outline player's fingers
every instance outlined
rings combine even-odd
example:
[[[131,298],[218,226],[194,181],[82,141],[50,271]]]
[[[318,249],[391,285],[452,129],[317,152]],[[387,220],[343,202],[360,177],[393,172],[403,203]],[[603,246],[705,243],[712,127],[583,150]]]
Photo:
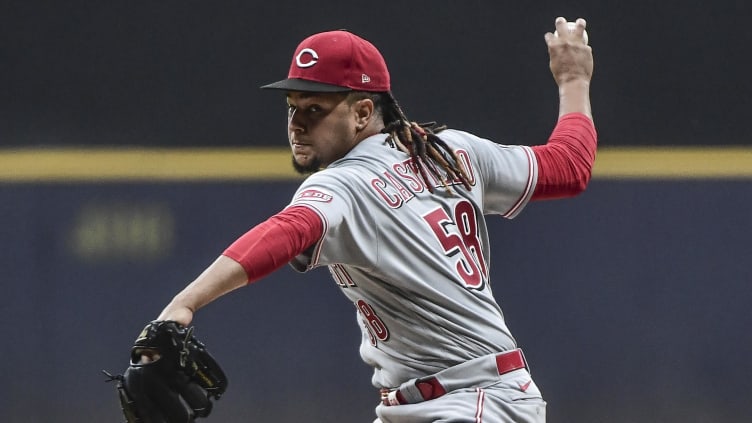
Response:
[[[574,31],[577,36],[582,36],[585,31],[587,25],[586,20],[582,18],[578,18],[575,22],[575,31]]]
[[[550,47],[554,41],[553,38],[560,38],[565,43],[572,41],[582,41],[585,45],[589,44],[586,28],[587,24],[586,20],[582,18],[578,18],[572,22],[567,21],[564,17],[560,17],[555,20],[556,29],[553,34],[553,37],[546,35],[545,38],[547,43]]]
[[[132,364],[146,364],[157,361],[161,357],[160,352],[154,349],[144,348],[135,348],[132,353]]]
[[[565,33],[567,30],[567,22],[566,18],[562,17],[557,17],[555,20],[555,28],[557,33],[561,34]]]
[[[559,31],[559,26],[561,22],[566,23],[566,19],[562,17],[557,17],[555,20],[554,24],[555,28],[555,31],[547,32],[544,35],[544,39],[548,45],[549,44],[550,44],[556,36],[555,33]]]

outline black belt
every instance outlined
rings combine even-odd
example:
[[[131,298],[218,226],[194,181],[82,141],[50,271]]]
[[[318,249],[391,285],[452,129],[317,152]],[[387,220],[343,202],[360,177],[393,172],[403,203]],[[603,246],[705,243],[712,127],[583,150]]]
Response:
[[[527,367],[523,353],[519,348],[511,351],[498,354],[495,358],[498,374],[502,375],[509,372]],[[416,380],[415,385],[419,391],[424,401],[426,401],[438,398],[446,394],[446,390],[435,376]],[[394,405],[401,405],[409,403],[399,389],[393,390],[384,389],[380,390],[382,403],[387,406]]]

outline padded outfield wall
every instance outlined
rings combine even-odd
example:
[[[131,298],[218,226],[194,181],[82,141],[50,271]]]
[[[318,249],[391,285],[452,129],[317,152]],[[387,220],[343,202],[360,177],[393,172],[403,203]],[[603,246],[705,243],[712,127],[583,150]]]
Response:
[[[514,221],[492,218],[492,285],[549,403],[549,422],[749,422],[751,336],[752,272],[750,268],[752,221],[752,152],[744,149],[601,149],[593,182],[581,197],[565,201],[533,203]],[[290,174],[286,150],[5,150],[0,156],[0,230],[3,253],[0,258],[3,292],[0,313],[4,343],[0,368],[4,378],[0,421],[22,423],[120,421],[113,385],[105,383],[101,370],[123,371],[132,338],[182,286],[198,274],[235,237],[287,204],[299,180]],[[302,276],[285,267],[268,278],[208,306],[196,316],[197,335],[207,342],[230,376],[230,387],[210,420],[231,423],[253,421],[297,422],[304,421],[371,422],[378,395],[369,385],[370,372],[358,357],[359,334],[353,306],[342,296],[324,268]],[[189,172],[169,168],[180,163],[193,164]],[[247,164],[238,172],[234,160]]]

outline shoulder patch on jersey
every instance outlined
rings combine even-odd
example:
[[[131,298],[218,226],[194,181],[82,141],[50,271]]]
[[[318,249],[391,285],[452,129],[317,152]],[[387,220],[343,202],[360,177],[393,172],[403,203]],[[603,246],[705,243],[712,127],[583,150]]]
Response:
[[[333,197],[331,194],[315,189],[307,189],[297,194],[296,200],[325,202],[327,203],[332,201]]]

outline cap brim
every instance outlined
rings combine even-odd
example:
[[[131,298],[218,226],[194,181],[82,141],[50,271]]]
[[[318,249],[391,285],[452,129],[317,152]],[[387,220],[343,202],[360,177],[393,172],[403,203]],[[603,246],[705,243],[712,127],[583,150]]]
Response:
[[[346,87],[312,81],[308,80],[293,78],[290,78],[259,87],[262,89],[271,89],[291,91],[314,92],[341,92],[352,91],[352,89]]]

